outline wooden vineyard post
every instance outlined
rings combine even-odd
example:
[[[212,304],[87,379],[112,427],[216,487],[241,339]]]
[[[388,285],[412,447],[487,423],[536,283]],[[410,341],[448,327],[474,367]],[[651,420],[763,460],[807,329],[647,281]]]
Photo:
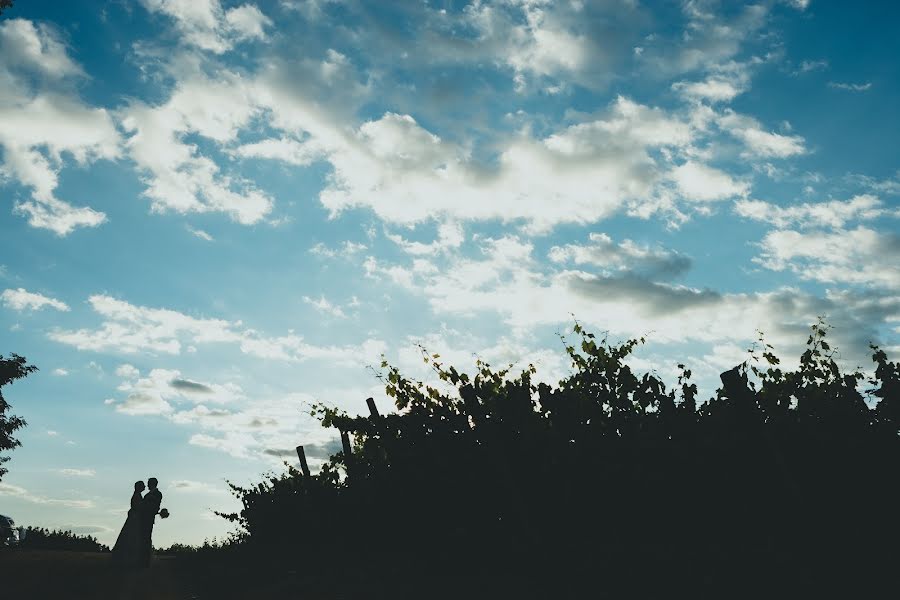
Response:
[[[310,469],[309,468],[305,454],[304,448],[301,444],[296,447],[297,454],[300,462],[301,470],[304,476],[308,478],[311,477]]]
[[[340,434],[342,446],[345,467],[349,478],[351,469],[351,463],[353,459],[352,454],[352,450],[348,434],[345,430],[341,429]]]
[[[370,415],[372,417],[376,417],[380,416],[380,415],[374,400],[371,396],[365,400],[369,409]]]
[[[373,398],[370,397],[365,400],[370,413],[370,419],[374,420],[379,418],[380,414]],[[384,438],[380,447],[380,452],[382,460],[387,461],[388,459],[388,452],[384,445],[388,441]]]

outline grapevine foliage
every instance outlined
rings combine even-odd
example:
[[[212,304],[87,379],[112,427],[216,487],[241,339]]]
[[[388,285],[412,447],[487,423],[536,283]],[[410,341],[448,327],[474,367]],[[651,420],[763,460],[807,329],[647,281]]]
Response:
[[[231,486],[244,508],[225,517],[240,526],[242,544],[261,555],[281,557],[316,572],[333,568],[372,569],[384,581],[436,578],[543,582],[567,581],[576,588],[595,584],[601,573],[606,587],[652,585],[649,581],[727,581],[753,573],[757,582],[811,582],[830,564],[843,573],[889,574],[889,565],[878,571],[898,539],[900,431],[900,370],[878,347],[871,347],[876,368],[868,382],[860,371],[842,372],[827,338],[829,327],[820,319],[813,327],[797,370],[784,370],[762,335],[746,362],[725,373],[714,397],[700,403],[690,369],[680,364],[676,386],[670,390],[656,374],[634,372],[625,361],[643,339],[614,344],[575,325],[576,342],[565,344],[573,372],[556,385],[535,382],[533,365],[517,373],[479,361],[472,376],[442,363],[439,355],[422,354],[443,384],[437,387],[406,377],[385,361],[380,374],[397,411],[381,416],[352,416],[320,404],[313,411],[323,425],[345,431],[353,441],[350,455],[338,452],[311,478],[293,469],[251,487]]]

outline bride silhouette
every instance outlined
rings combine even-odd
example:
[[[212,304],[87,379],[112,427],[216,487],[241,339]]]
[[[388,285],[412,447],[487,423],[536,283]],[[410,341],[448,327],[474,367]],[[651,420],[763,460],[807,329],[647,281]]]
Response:
[[[112,551],[112,559],[115,564],[122,566],[138,566],[141,557],[142,531],[142,493],[145,488],[144,481],[137,481],[134,485],[134,492],[131,499],[126,521],[122,528]]]

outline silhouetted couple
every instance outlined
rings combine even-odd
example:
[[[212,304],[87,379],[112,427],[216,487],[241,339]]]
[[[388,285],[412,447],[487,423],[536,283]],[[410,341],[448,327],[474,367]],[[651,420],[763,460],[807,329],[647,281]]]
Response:
[[[134,492],[131,498],[131,502],[126,521],[118,537],[112,552],[113,563],[123,566],[135,566],[144,567],[149,566],[152,552],[152,531],[157,513],[163,518],[168,517],[168,512],[164,509],[160,511],[162,495],[157,488],[158,482],[156,478],[149,478],[147,482],[148,492],[142,495],[145,488],[144,481],[139,481],[134,484]]]

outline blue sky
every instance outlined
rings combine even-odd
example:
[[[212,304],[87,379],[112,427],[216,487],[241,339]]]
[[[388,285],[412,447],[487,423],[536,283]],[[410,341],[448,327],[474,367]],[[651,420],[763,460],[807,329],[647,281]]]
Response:
[[[123,520],[133,480],[157,476],[173,518],[157,527],[156,543],[197,542],[228,530],[208,509],[234,509],[223,482],[249,483],[293,457],[294,445],[306,444],[314,467],[334,448],[334,439],[306,414],[319,401],[361,413],[368,395],[389,406],[373,370],[382,355],[411,375],[428,379],[416,343],[463,368],[478,356],[495,365],[534,363],[547,381],[567,374],[558,334],[571,328],[573,316],[613,340],[649,336],[632,364],[672,380],[677,361],[691,365],[705,394],[712,393],[718,373],[744,360],[759,328],[790,364],[817,315],[827,315],[844,364],[866,366],[869,341],[900,355],[900,204],[898,38],[890,25],[900,16],[892,3],[847,4],[800,0],[761,3],[506,0],[497,2],[306,0],[248,3],[219,0],[121,0],[74,2],[20,0],[0,20],[0,352],[24,354],[41,371],[5,390],[17,413],[29,421],[0,488],[0,511],[21,523],[70,528],[112,542]]]

